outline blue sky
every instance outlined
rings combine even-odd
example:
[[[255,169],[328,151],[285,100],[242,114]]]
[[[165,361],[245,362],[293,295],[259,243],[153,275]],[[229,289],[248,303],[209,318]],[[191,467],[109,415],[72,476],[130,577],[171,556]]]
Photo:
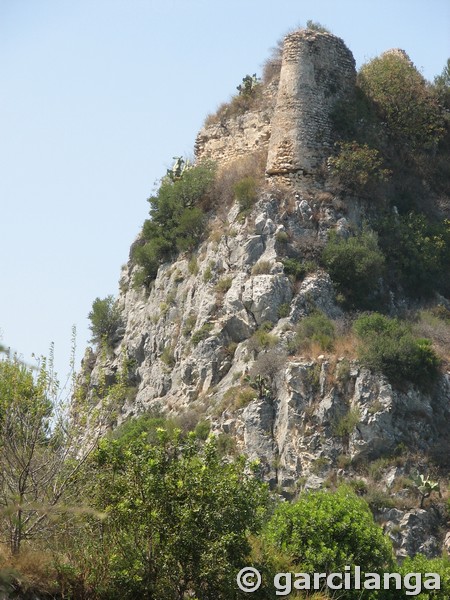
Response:
[[[95,298],[117,293],[120,268],[148,212],[147,198],[175,155],[192,155],[195,137],[207,114],[232,95],[245,74],[260,73],[264,61],[282,34],[313,19],[344,39],[356,58],[357,66],[392,47],[404,48],[428,80],[441,72],[450,53],[450,2],[446,0],[269,0],[108,0],[0,0],[0,242],[1,260],[0,329],[3,343],[11,346],[29,361],[31,353],[47,354],[51,342],[55,342],[56,366],[61,376],[67,371],[72,324],[77,326],[78,358],[82,355],[89,336],[87,315]]]

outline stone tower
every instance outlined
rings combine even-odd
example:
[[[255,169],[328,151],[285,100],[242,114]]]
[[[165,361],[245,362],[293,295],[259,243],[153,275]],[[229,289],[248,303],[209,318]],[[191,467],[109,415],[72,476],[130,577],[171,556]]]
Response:
[[[334,141],[332,132],[331,113],[337,101],[349,97],[354,93],[356,73],[353,55],[341,39],[331,34],[304,29],[289,34],[284,42],[280,79],[275,109],[271,124],[271,135],[269,143],[267,167],[266,171],[268,176],[279,176],[291,180],[299,180],[313,173],[329,154]]]

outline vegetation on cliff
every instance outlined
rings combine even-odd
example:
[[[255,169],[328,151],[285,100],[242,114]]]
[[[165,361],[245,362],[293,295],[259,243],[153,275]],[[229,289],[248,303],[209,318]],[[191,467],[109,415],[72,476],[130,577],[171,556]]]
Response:
[[[131,350],[120,345],[125,329],[123,306],[111,296],[95,299],[89,316],[96,353],[88,375],[79,383],[72,407],[75,423],[62,411],[52,370],[44,360],[37,372],[9,356],[0,362],[0,591],[29,590],[69,600],[110,600],[141,597],[151,600],[224,599],[247,597],[236,588],[236,573],[251,563],[261,571],[264,585],[252,596],[260,600],[273,597],[273,576],[278,572],[341,570],[350,563],[372,572],[394,569],[441,573],[442,590],[420,598],[447,598],[450,592],[449,559],[415,557],[398,566],[393,557],[394,530],[386,535],[372,517],[387,508],[429,508],[448,477],[446,447],[424,464],[444,482],[441,486],[429,477],[412,478],[410,466],[390,489],[394,500],[378,485],[384,471],[420,459],[397,441],[352,460],[349,440],[366,415],[365,428],[383,410],[388,390],[397,389],[423,401],[416,413],[425,415],[428,438],[446,439],[445,423],[429,423],[442,366],[448,366],[450,268],[449,181],[450,137],[448,65],[432,85],[426,82],[404,53],[394,50],[361,67],[353,99],[337,105],[333,118],[337,142],[307,190],[277,182],[264,183],[263,151],[228,165],[203,160],[193,165],[179,158],[149,199],[150,215],[132,249],[126,290],[144,302],[159,284],[165,294]],[[249,412],[252,421],[276,412],[281,373],[289,361],[298,363],[288,383],[298,423],[287,423],[283,434],[308,435],[315,455],[305,457],[306,471],[330,489],[305,492],[305,477],[282,485],[273,477],[271,489],[262,481],[280,468],[279,446],[274,451],[273,465],[249,461],[240,454],[233,415],[257,404],[261,413]],[[182,357],[202,356],[202,365],[187,365],[175,381],[188,389],[183,408],[198,401],[204,412],[169,417],[149,412],[115,428],[122,407],[132,404],[142,380],[142,355],[151,351],[151,366],[160,365],[160,395],[173,415],[178,411],[166,381]],[[234,99],[209,120],[221,123],[262,107],[266,87],[276,82],[280,61],[277,53],[261,82],[256,76],[245,76]],[[374,386],[362,391],[363,403],[353,403],[356,363],[380,375]],[[185,300],[201,288],[209,289],[202,319]],[[181,315],[176,312],[177,287],[184,279],[196,282],[182,293]],[[228,389],[219,389],[236,356],[242,370],[234,369]],[[366,597],[384,599],[408,597],[403,589]],[[258,450],[274,441],[274,430],[266,426]],[[166,322],[169,334],[150,337],[147,330]],[[83,429],[101,431],[102,438],[85,442]],[[233,256],[242,260],[242,273],[232,269]],[[318,35],[328,35],[318,23],[309,24]],[[220,377],[207,370],[221,361]],[[321,393],[327,397],[318,411],[315,402]],[[207,261],[208,248],[222,251]],[[232,250],[230,246],[240,227],[241,237]],[[349,475],[350,487],[343,485],[343,473]],[[442,502],[435,511],[448,514]],[[313,272],[305,291],[300,287]]]

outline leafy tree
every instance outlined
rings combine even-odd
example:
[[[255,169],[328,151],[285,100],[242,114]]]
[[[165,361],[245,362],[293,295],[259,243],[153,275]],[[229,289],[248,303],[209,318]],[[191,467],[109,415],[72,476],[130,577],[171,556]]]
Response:
[[[374,232],[365,230],[355,236],[346,239],[332,233],[322,255],[322,259],[339,293],[343,295],[348,306],[353,307],[365,308],[370,307],[373,302],[373,296],[378,286],[378,281],[384,271],[385,258],[378,246],[377,236]]]
[[[411,212],[406,215],[401,215],[396,218],[388,217],[379,221],[377,227],[381,246],[387,259],[388,272],[393,283],[402,285],[405,291],[412,296],[430,296],[437,290],[447,294],[449,288],[450,240],[450,221],[446,220],[442,223],[433,223],[423,214]]]
[[[210,207],[211,201],[210,190],[215,177],[215,168],[213,163],[205,162],[194,167],[190,166],[177,170],[178,176],[167,176],[162,179],[160,187],[156,194],[148,199],[150,206],[150,219],[145,221],[142,232],[140,242],[134,247],[133,258],[141,268],[142,272],[136,283],[148,285],[156,276],[159,265],[173,257],[177,252],[191,250],[198,244],[204,233],[205,213]]]
[[[434,88],[438,96],[439,101],[442,103],[447,110],[450,110],[450,58],[448,58],[445,67],[440,75],[435,77],[434,82]]]
[[[12,554],[19,554],[23,541],[48,536],[55,526],[55,519],[58,514],[70,512],[74,499],[71,495],[74,483],[80,474],[92,448],[90,443],[80,451],[75,442],[76,432],[68,423],[64,405],[58,394],[58,386],[48,361],[42,357],[39,369],[35,372],[16,358],[8,356],[0,361],[0,540],[8,545]]]
[[[398,572],[404,577],[409,573],[420,573],[423,577],[427,573],[437,573],[440,577],[440,581],[441,585],[440,590],[423,590],[420,594],[413,596],[419,600],[448,600],[450,597],[450,560],[448,556],[430,559],[420,554],[418,554],[413,557],[407,557],[398,568]],[[407,596],[406,594],[399,597],[410,598],[411,595]]]
[[[92,309],[88,316],[91,322],[90,327],[92,334],[91,341],[99,346],[103,341],[108,346],[112,345],[114,336],[121,322],[121,316],[113,296],[110,295],[103,299],[97,298],[93,301]]]
[[[363,364],[374,371],[379,371],[386,375],[393,383],[399,383],[405,381],[410,381],[426,388],[436,377],[438,373],[439,360],[431,345],[430,340],[414,337],[408,324],[390,318],[375,312],[374,314],[361,316],[355,321],[354,330],[362,342],[358,348],[358,355]]]
[[[359,565],[364,572],[381,572],[393,565],[393,556],[392,547],[387,537],[383,535],[381,528],[375,523],[367,503],[348,488],[342,487],[335,492],[319,491],[304,493],[295,503],[282,503],[276,509],[265,530],[265,535],[277,550],[288,554],[296,569],[305,573],[324,572],[343,572],[346,565]],[[355,591],[355,596],[350,592],[345,592],[351,597],[359,597],[360,592]]]
[[[237,90],[239,91],[239,95],[246,96],[251,96],[254,92],[257,87],[260,83],[259,79],[257,77],[255,72],[253,75],[246,75],[243,79],[241,84],[237,86]]]
[[[358,76],[358,82],[360,87],[375,104],[380,117],[386,124],[386,131],[409,150],[434,148],[444,134],[442,113],[425,80],[406,55],[401,51],[389,51],[362,66]]]
[[[183,599],[188,592],[203,600],[234,597],[236,572],[244,565],[250,548],[246,533],[257,531],[261,523],[261,512],[267,500],[266,488],[250,474],[243,458],[233,462],[221,460],[213,438],[201,445],[193,433],[183,438],[177,430],[170,433],[163,429],[156,431],[157,440],[149,441],[145,432],[125,445],[119,440],[103,440],[96,456],[97,472],[96,508],[109,515],[103,526],[102,537],[103,550],[107,557],[107,571],[113,596],[122,598]]]
[[[343,186],[347,189],[356,193],[362,193],[367,189],[370,184],[386,181],[390,175],[390,171],[382,168],[383,161],[378,150],[369,146],[366,144],[360,145],[356,141],[339,143],[339,150],[337,155],[328,159],[328,164],[332,166]]]

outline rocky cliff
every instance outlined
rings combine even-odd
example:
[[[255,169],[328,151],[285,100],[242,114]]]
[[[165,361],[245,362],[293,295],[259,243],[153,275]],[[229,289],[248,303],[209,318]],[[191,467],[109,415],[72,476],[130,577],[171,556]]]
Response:
[[[337,100],[352,95],[355,82],[354,60],[342,41],[330,34],[304,31],[289,35],[286,40],[280,77],[264,91],[265,101],[256,109],[207,124],[199,134],[196,144],[197,160],[216,159],[222,172],[233,171],[243,158],[267,156],[266,183],[261,185],[251,210],[244,211],[236,200],[217,202],[220,207],[210,213],[206,233],[198,248],[161,265],[149,289],[132,285],[138,267],[132,257],[121,272],[118,302],[122,322],[109,349],[86,352],[79,387],[92,410],[91,428],[102,406],[109,406],[108,428],[149,410],[178,418],[187,428],[206,421],[228,451],[241,451],[260,461],[262,475],[283,495],[291,497],[302,489],[323,487],[345,478],[366,495],[395,542],[400,555],[419,551],[439,555],[446,535],[444,513],[439,504],[420,509],[407,477],[415,469],[428,474],[432,460],[443,466],[450,443],[450,373],[443,371],[436,384],[424,391],[411,384],[394,388],[384,376],[367,370],[356,360],[355,341],[329,275],[315,262],[331,230],[344,238],[370,215],[371,207],[355,195],[344,195],[322,169],[334,140],[330,114]],[[340,340],[331,352],[314,346],[292,351],[298,323],[319,311],[334,321]],[[286,268],[287,258],[306,263],[303,279],[291,276]]]

